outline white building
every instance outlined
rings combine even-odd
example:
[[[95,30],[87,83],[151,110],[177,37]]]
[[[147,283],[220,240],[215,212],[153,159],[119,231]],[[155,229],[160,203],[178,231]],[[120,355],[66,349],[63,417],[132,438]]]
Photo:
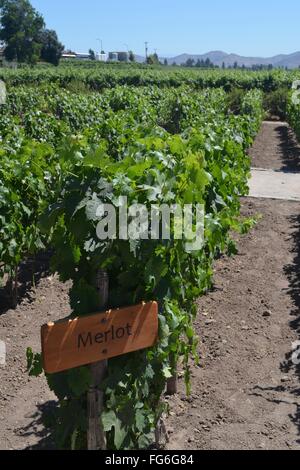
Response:
[[[129,60],[129,54],[128,52],[120,51],[116,51],[112,52],[109,52],[109,55],[108,60],[111,62],[128,62]]]
[[[108,54],[97,53],[96,56],[96,60],[102,62],[107,62],[108,58]]]

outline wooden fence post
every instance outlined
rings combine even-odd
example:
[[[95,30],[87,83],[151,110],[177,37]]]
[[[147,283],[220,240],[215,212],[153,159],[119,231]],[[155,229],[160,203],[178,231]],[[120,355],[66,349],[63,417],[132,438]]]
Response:
[[[106,450],[107,443],[106,442],[106,436],[101,423],[101,416],[104,407],[103,402],[104,394],[99,388],[106,375],[107,369],[107,361],[101,361],[91,365],[92,384],[88,393],[88,429],[87,438],[88,450]],[[96,285],[99,295],[99,309],[104,309],[107,307],[109,291],[109,278],[106,271],[99,271],[97,275]]]

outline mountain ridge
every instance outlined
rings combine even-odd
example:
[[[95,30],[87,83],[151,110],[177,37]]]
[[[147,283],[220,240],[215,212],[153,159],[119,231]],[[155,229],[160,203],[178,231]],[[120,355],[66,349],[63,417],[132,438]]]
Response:
[[[247,67],[251,67],[257,65],[262,65],[266,66],[271,65],[274,67],[292,68],[296,68],[300,67],[300,51],[289,54],[280,54],[270,57],[259,57],[243,56],[233,53],[227,53],[223,51],[211,51],[203,54],[192,54],[184,53],[170,58],[160,57],[160,61],[167,60],[169,65],[175,63],[179,65],[185,64],[188,59],[194,60],[195,62],[208,59],[215,65],[222,67],[223,63],[224,63],[226,67],[233,66],[236,62],[239,67],[244,65]],[[144,62],[145,58],[137,55],[137,62]]]

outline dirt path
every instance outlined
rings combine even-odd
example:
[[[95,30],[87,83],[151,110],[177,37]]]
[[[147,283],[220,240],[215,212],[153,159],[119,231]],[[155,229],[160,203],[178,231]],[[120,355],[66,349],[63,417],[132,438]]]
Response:
[[[300,449],[300,402],[299,373],[291,360],[293,343],[300,338],[300,203],[265,199],[250,199],[243,200],[243,214],[250,217],[259,214],[263,217],[254,230],[238,241],[239,255],[232,259],[224,258],[215,263],[215,290],[199,301],[199,317],[196,325],[200,340],[199,352],[202,359],[199,368],[193,367],[194,392],[190,400],[185,399],[183,382],[180,387],[180,395],[170,400],[171,414],[169,425],[172,435],[170,448],[201,449]],[[254,167],[287,171],[300,170],[300,148],[286,123],[265,122],[250,153]]]
[[[199,314],[197,329],[200,339],[199,351],[201,356],[200,368],[193,367],[193,394],[190,400],[186,400],[182,382],[179,395],[170,401],[172,413],[169,426],[173,432],[170,448],[201,449],[300,449],[299,422],[300,401],[299,390],[299,379],[293,368],[285,367],[285,362],[292,349],[292,343],[297,340],[297,334],[290,322],[296,319],[290,314],[300,315],[293,297],[298,295],[299,269],[298,246],[300,238],[300,204],[275,201],[245,200],[243,211],[246,215],[262,214],[263,218],[257,227],[239,242],[239,255],[231,259],[222,259],[216,263],[215,290],[199,301]]]
[[[39,333],[41,325],[51,320],[55,320],[67,316],[70,312],[68,304],[68,286],[60,284],[56,277],[50,276],[41,280],[37,288],[30,291],[16,311],[9,311],[0,317],[0,340],[5,341],[7,349],[7,362],[6,367],[0,367],[0,450],[14,449],[21,450],[31,447],[50,448],[52,444],[42,424],[41,416],[44,410],[53,405],[56,398],[51,392],[44,377],[37,378],[29,378],[26,369],[26,349],[31,346],[34,351],[40,351],[40,338]]]
[[[283,122],[273,122],[265,121],[256,139],[255,144],[250,151],[250,155],[252,158],[252,167],[285,171],[300,171],[300,146],[298,145],[295,137],[289,126]]]
[[[287,124],[283,122],[264,122],[256,140],[255,144],[249,153],[252,158],[252,172],[250,182],[250,196],[256,198],[267,198],[300,202],[300,148],[293,133]]]
[[[200,340],[199,349],[201,360],[199,367],[193,367],[193,395],[187,400],[182,379],[180,382],[180,393],[169,400],[171,412],[167,425],[171,433],[170,449],[300,449],[300,400],[299,373],[291,363],[292,343],[299,338],[300,328],[300,203],[257,199],[244,199],[242,212],[246,215],[262,214],[262,218],[254,230],[238,241],[239,255],[233,258],[223,258],[216,263],[215,289],[199,301],[199,315],[196,325]],[[60,284],[56,278],[46,276],[15,312],[9,311],[0,317],[0,340],[6,341],[8,362],[5,368],[0,366],[0,449],[51,448],[51,440],[41,424],[41,412],[53,404],[54,397],[48,388],[45,379],[27,379],[24,352],[27,347],[39,348],[39,327],[47,320],[66,316],[69,310],[67,298],[68,287]],[[297,167],[296,155],[300,148],[291,145],[291,135],[286,125],[279,123],[265,123],[251,152],[254,166],[280,169]]]

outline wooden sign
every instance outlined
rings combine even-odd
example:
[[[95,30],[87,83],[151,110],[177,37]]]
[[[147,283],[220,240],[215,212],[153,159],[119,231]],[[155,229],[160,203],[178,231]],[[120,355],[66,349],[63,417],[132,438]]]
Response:
[[[90,316],[52,323],[43,326],[41,331],[43,359],[45,372],[50,374],[85,365],[91,364],[150,347],[154,346],[158,338],[158,305],[155,301],[127,308],[107,311]]]

